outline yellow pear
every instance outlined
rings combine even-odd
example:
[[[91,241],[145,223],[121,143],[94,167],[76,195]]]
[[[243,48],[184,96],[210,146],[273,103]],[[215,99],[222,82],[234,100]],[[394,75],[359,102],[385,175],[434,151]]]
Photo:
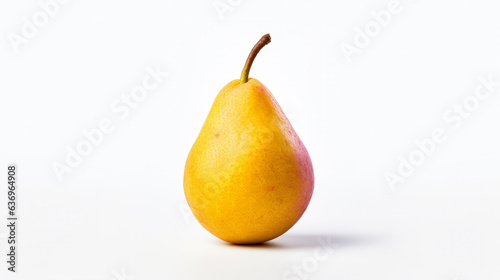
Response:
[[[237,244],[258,244],[278,237],[291,228],[301,217],[309,204],[314,188],[314,177],[312,164],[308,152],[270,91],[256,79],[248,78],[249,71],[254,59],[261,48],[270,42],[271,37],[267,33],[259,41],[252,50],[247,60],[240,79],[232,81],[223,88],[217,96],[205,122],[187,158],[184,176],[184,190],[187,201],[195,217],[205,229],[222,240]]]

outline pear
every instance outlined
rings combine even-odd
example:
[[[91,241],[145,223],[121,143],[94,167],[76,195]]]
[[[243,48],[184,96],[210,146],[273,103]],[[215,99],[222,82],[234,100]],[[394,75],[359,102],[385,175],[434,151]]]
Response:
[[[217,96],[205,122],[187,158],[184,176],[184,191],[189,206],[199,223],[212,234],[225,241],[237,244],[258,244],[278,237],[291,228],[301,217],[309,204],[314,188],[314,177],[311,159],[304,145],[270,91],[259,81],[248,77],[251,66],[257,54],[272,39],[267,33],[256,44],[249,55],[239,80],[233,80],[223,88]]]

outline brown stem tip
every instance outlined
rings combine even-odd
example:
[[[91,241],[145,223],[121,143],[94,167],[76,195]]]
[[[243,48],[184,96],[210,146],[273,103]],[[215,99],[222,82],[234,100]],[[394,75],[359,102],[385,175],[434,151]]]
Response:
[[[247,59],[244,67],[242,71],[240,80],[240,84],[245,84],[248,80],[250,69],[254,60],[261,49],[266,45],[271,42],[271,38],[269,34],[267,34],[261,37],[261,38],[255,45],[251,51]]]

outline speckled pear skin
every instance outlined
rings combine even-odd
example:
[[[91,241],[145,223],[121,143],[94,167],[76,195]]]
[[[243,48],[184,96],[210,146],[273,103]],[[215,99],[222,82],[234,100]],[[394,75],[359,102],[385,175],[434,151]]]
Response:
[[[270,91],[256,79],[249,79],[247,83],[240,84],[240,80],[235,80],[226,85],[217,96],[206,120],[187,158],[184,176],[184,190],[187,201],[194,215],[203,227],[217,237],[227,242],[239,244],[258,244],[278,237],[291,228],[301,217],[309,204],[314,188],[314,177],[312,163],[306,148],[294,130]]]

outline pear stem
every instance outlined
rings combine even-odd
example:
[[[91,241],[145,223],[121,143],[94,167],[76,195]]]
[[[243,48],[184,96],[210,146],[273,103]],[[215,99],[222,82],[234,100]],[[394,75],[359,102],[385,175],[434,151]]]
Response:
[[[254,60],[261,49],[266,45],[271,42],[271,38],[269,34],[267,34],[261,37],[261,38],[255,45],[251,51],[247,59],[244,67],[241,74],[240,83],[241,84],[248,82],[249,75],[250,69]]]

